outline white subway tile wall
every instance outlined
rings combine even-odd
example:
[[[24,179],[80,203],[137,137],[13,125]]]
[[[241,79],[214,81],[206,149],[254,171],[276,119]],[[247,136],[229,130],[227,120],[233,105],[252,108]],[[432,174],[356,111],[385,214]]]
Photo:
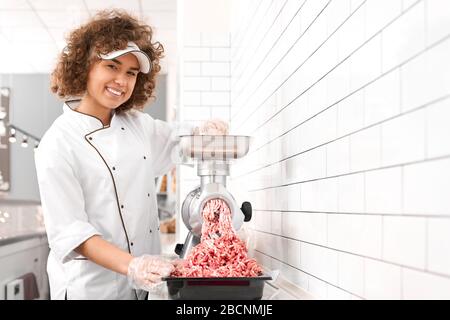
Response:
[[[192,32],[185,35],[181,57],[180,105],[179,121],[188,121],[194,124],[200,125],[202,121],[213,118],[218,118],[230,122],[230,33],[212,33]],[[183,165],[179,167],[179,190],[179,200],[183,202],[189,192],[196,188],[200,182],[195,168],[191,168]],[[180,218],[177,222],[177,232],[178,241],[184,242],[187,230]]]
[[[255,240],[254,253],[259,262],[271,269],[280,269],[287,278],[320,299],[418,299],[450,298],[450,145],[450,65],[447,60],[450,53],[450,3],[446,0],[254,0],[244,1],[234,0],[232,10],[231,47],[225,50],[198,48],[198,54],[185,68],[199,83],[200,99],[214,105],[231,104],[231,128],[254,137],[249,155],[234,165],[231,191],[239,201],[251,201],[255,212],[254,221],[250,224]],[[229,56],[231,82],[220,85],[219,75],[226,71],[223,65]],[[230,90],[229,102],[217,92]],[[203,84],[199,82],[206,78],[215,80]],[[198,102],[198,96],[192,95],[190,101]]]
[[[180,86],[181,92],[181,105],[180,120],[194,121],[198,122],[215,117],[230,121],[230,33],[218,33],[214,34],[210,33],[193,32],[185,35],[183,51],[182,52],[182,77]]]

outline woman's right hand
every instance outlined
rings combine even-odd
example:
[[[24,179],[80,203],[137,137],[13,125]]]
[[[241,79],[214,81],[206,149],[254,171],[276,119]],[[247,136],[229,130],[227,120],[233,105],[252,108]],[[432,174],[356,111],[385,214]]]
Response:
[[[133,258],[129,263],[127,275],[129,284],[136,289],[142,289],[148,291],[152,290],[160,283],[162,277],[168,276],[172,273],[174,269],[174,265],[169,261],[158,256],[145,254],[138,257]]]

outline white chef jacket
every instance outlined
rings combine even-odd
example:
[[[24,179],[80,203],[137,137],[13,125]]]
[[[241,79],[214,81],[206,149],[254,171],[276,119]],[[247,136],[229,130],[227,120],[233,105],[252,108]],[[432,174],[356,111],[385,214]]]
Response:
[[[52,299],[131,299],[142,298],[146,292],[130,288],[125,276],[102,267],[76,253],[74,249],[93,235],[99,235],[104,239],[135,256],[146,254],[160,254],[159,226],[154,177],[167,173],[173,165],[171,154],[177,144],[176,135],[191,134],[193,127],[189,123],[170,124],[153,118],[147,114],[136,110],[131,110],[118,115],[113,115],[109,126],[104,126],[98,118],[74,110],[79,101],[67,101],[63,107],[64,113],[58,117],[43,137],[35,154],[35,159],[43,213],[50,249],[47,267]]]

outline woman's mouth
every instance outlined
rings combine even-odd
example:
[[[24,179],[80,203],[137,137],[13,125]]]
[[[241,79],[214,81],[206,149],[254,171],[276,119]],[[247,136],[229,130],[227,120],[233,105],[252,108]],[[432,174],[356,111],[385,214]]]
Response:
[[[112,96],[117,97],[121,97],[124,93],[123,91],[116,89],[114,89],[110,87],[106,87],[106,91],[112,95]]]

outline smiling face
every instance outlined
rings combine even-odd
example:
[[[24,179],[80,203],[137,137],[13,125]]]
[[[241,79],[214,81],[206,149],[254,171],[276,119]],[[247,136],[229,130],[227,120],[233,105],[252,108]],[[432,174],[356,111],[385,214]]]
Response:
[[[137,59],[133,54],[129,53],[111,60],[101,60],[95,63],[91,68],[88,75],[87,88],[85,99],[88,100],[91,108],[109,109],[109,111],[115,109],[127,101],[131,96],[135,86],[139,69],[139,64]]]

